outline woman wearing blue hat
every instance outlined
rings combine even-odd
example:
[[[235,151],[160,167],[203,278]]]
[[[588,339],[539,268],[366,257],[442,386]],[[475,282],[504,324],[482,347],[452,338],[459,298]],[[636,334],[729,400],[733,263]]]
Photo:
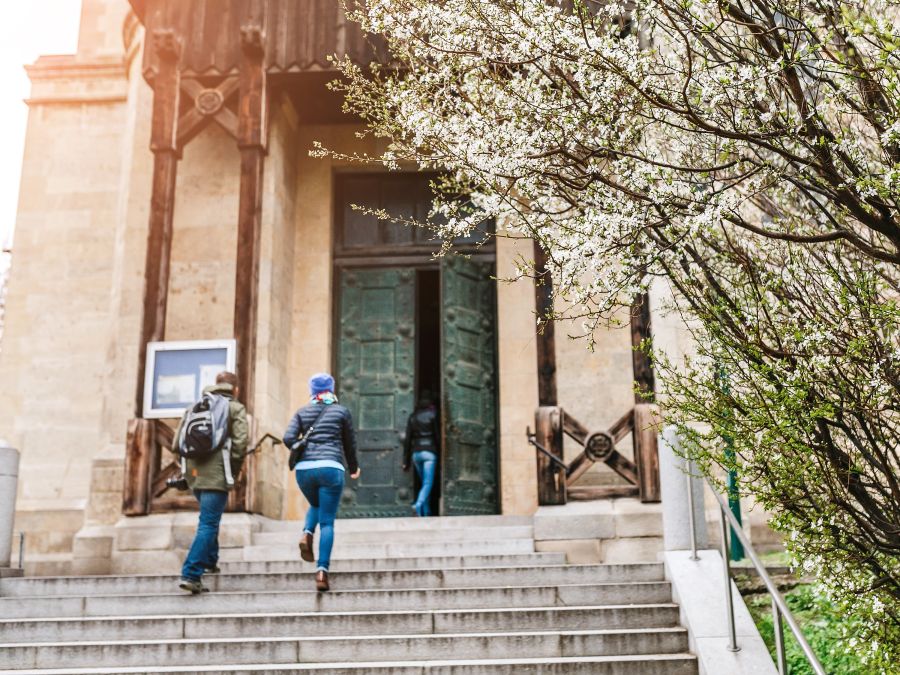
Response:
[[[350,411],[339,403],[334,391],[334,378],[325,372],[311,376],[309,383],[311,401],[295,413],[283,437],[285,446],[291,449],[291,469],[296,471],[297,483],[310,505],[306,518],[304,532],[299,544],[301,559],[313,563],[313,537],[317,523],[320,529],[319,554],[316,576],[316,586],[319,591],[329,591],[328,572],[334,539],[334,523],[342,494],[347,469],[354,480],[361,474],[357,459],[357,442]]]

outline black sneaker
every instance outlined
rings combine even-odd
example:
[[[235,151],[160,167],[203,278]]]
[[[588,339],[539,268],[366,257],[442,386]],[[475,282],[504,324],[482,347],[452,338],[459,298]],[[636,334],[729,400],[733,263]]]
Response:
[[[192,594],[192,595],[210,591],[209,589],[203,585],[201,580],[195,580],[182,578],[179,583],[179,588]]]
[[[216,566],[208,567],[204,567],[204,572],[208,574],[220,574],[221,570],[219,566],[215,565]]]

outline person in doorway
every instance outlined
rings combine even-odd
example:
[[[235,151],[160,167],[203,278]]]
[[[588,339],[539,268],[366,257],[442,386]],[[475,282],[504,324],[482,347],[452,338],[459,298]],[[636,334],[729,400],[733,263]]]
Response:
[[[317,591],[329,591],[328,573],[334,538],[334,524],[345,482],[345,474],[349,470],[351,479],[357,479],[361,473],[357,460],[357,441],[350,411],[339,403],[334,391],[334,378],[328,373],[320,373],[312,376],[309,382],[311,401],[295,413],[283,437],[284,445],[292,450],[303,448],[294,469],[299,488],[310,504],[305,521],[304,531],[299,544],[301,559],[314,562],[313,537],[317,524],[320,530],[319,553],[315,580]]]
[[[228,491],[234,486],[234,477],[239,475],[246,453],[249,437],[246,407],[237,400],[239,393],[238,380],[236,374],[225,371],[217,375],[215,384],[204,389],[204,400],[212,402],[211,408],[221,407],[223,411],[224,435],[211,453],[201,456],[184,456],[185,424],[189,424],[197,405],[185,412],[176,433],[172,451],[177,453],[182,449],[182,467],[188,488],[192,491],[200,506],[199,520],[196,533],[183,565],[179,588],[194,594],[207,591],[201,580],[204,573],[217,573],[219,549],[218,536],[221,519],[228,499]]]
[[[426,517],[431,515],[430,497],[434,483],[437,466],[439,442],[439,427],[437,410],[434,398],[430,391],[424,390],[420,394],[416,409],[409,417],[406,430],[403,465],[403,470],[408,472],[411,460],[414,464],[421,483],[421,488],[413,507],[417,516]]]

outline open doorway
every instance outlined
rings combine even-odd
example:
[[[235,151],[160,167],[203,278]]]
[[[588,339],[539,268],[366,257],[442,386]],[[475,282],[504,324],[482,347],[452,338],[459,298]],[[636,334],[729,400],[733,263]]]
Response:
[[[431,393],[439,410],[441,397],[441,359],[440,338],[441,330],[440,273],[438,269],[425,269],[417,271],[416,286],[416,384],[417,396],[426,391]],[[441,479],[439,468],[430,497],[432,514],[440,514],[440,493]],[[417,494],[421,484],[418,476],[415,476],[414,494]]]

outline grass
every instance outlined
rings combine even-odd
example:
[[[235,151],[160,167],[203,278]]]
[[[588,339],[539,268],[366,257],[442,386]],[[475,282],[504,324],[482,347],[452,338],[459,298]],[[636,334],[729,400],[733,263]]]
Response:
[[[865,668],[853,654],[848,654],[840,641],[843,618],[826,600],[815,595],[813,584],[802,584],[785,594],[786,602],[828,675],[877,675],[878,671]],[[774,628],[771,611],[771,600],[767,592],[744,597],[746,604],[771,654],[775,658]],[[784,629],[788,670],[789,675],[814,675],[799,645],[785,622]]]

